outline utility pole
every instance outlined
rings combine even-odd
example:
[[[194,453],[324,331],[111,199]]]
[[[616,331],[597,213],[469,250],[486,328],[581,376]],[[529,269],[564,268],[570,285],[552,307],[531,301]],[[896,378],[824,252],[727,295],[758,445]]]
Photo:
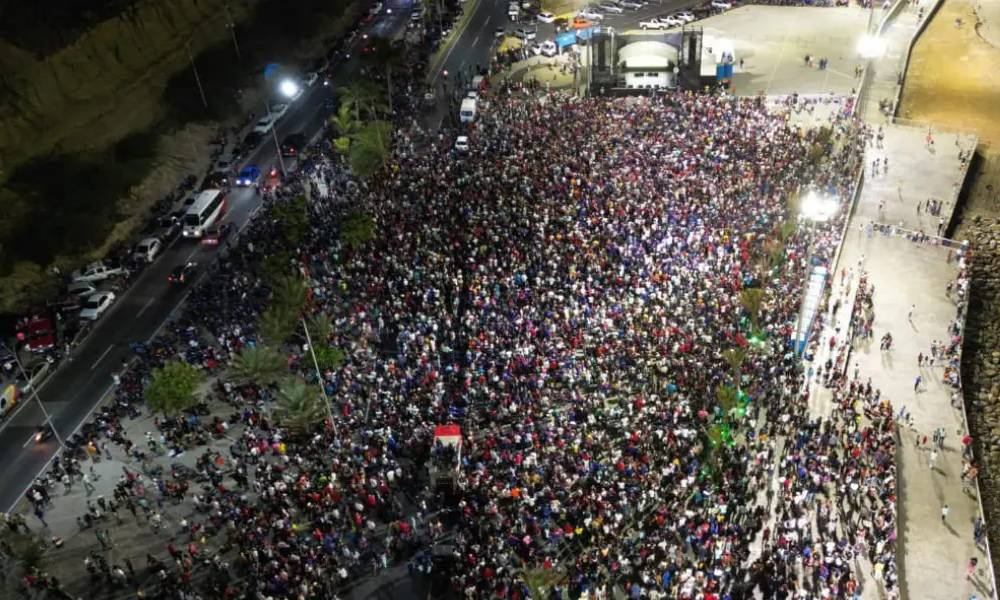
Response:
[[[234,46],[238,61],[241,61],[241,55],[236,33],[235,30],[236,24],[232,17],[232,15],[228,4],[224,4],[223,7],[226,13],[227,22],[226,27],[230,30]]]
[[[11,354],[21,375],[25,379],[25,384],[31,387],[32,398],[36,401],[45,419],[45,423],[50,427],[60,447],[64,449],[65,445],[50,415],[41,400],[36,387],[31,381],[21,362],[15,345],[13,349],[1,346]]]
[[[281,151],[281,149],[276,132],[276,123],[271,123],[271,132],[275,144],[277,156],[283,179],[287,178],[287,174]],[[270,121],[271,114],[269,103],[265,98],[265,105],[266,113]]]
[[[319,383],[320,388],[324,398],[326,410],[332,426],[335,435],[339,435],[335,420],[332,411],[330,404],[330,400],[326,392],[321,371],[320,371],[311,338],[305,318],[301,316],[301,320],[305,333],[307,342]]]
[[[208,105],[206,97],[195,62],[191,46],[190,39],[186,44],[187,51],[201,99],[205,109],[208,109]]]

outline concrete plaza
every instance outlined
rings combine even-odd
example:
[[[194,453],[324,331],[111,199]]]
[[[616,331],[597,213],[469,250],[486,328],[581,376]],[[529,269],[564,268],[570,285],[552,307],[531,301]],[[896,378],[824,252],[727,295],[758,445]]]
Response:
[[[966,166],[957,156],[976,144],[973,135],[936,134],[933,150],[925,144],[925,130],[888,125],[881,149],[873,144],[866,149],[866,179],[848,230],[830,294],[845,300],[837,315],[827,313],[821,341],[835,336],[844,341],[860,271],[864,271],[874,291],[874,337],[855,342],[846,370],[851,377],[856,368],[861,382],[869,378],[898,411],[903,408],[912,416],[912,426],[901,426],[898,460],[898,568],[904,598],[946,598],[993,597],[993,579],[985,549],[974,544],[972,524],[981,511],[974,487],[964,492],[960,477],[963,465],[960,440],[967,430],[962,409],[951,406],[952,387],[942,381],[943,365],[917,367],[917,354],[930,355],[931,343],[950,341],[949,329],[956,317],[956,304],[944,290],[959,272],[954,251],[934,241],[918,243],[904,237],[911,229],[935,233],[939,217],[916,211],[917,204],[933,197],[942,202],[941,218],[948,222]],[[930,438],[937,427],[947,432],[944,448],[932,465],[928,447],[916,448],[917,436]],[[814,383],[810,406],[817,415],[827,415],[832,407],[829,391]],[[889,157],[889,174],[872,175],[872,161]],[[889,331],[894,339],[892,351],[881,352],[877,340]],[[966,566],[972,557],[978,558],[979,568],[972,580],[966,579]],[[887,234],[867,227],[874,221],[897,225]],[[863,596],[873,598],[876,587],[869,578]],[[949,506],[948,518],[942,522],[941,508]],[[915,393],[914,383],[918,374],[923,381]],[[818,359],[828,358],[825,343]],[[850,273],[842,281],[840,270]]]
[[[706,39],[726,40],[733,45],[735,61],[745,61],[742,69],[737,66],[733,78],[733,89],[739,95],[782,95],[793,94],[850,96],[860,82],[854,70],[863,63],[857,54],[858,42],[867,30],[870,19],[880,19],[882,10],[877,8],[872,18],[870,12],[859,8],[744,6],[698,22],[703,28]],[[820,70],[817,65],[819,58],[829,59],[827,69]],[[805,55],[813,56],[813,66],[805,65]]]

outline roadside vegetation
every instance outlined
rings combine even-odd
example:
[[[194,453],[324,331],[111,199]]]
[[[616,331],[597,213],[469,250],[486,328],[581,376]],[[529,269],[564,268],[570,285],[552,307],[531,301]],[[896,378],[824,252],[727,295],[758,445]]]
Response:
[[[110,235],[122,237],[130,234],[116,225],[140,206],[134,190],[157,166],[160,140],[192,122],[241,121],[240,90],[253,88],[263,83],[263,67],[274,62],[298,70],[304,56],[319,54],[332,39],[349,27],[360,8],[357,0],[302,0],[291,4],[280,0],[263,0],[256,4],[253,20],[236,25],[240,54],[238,60],[232,38],[227,34],[194,57],[209,107],[203,105],[188,61],[166,81],[159,106],[135,106],[135,110],[154,110],[153,125],[144,131],[121,133],[125,136],[112,145],[78,153],[52,153],[36,157],[1,174],[0,203],[5,209],[0,227],[0,313],[17,313],[49,296],[58,283],[48,270],[55,264],[64,270],[107,247]],[[40,56],[69,44],[82,33],[68,27],[31,47]],[[60,10],[75,11],[64,1],[37,12],[19,11],[16,17],[27,27],[32,16],[57,24],[65,21]],[[356,152],[360,161],[372,163],[371,152],[363,142]],[[191,145],[192,165],[196,154],[210,150]],[[176,184],[196,169],[192,166],[190,171],[176,173]],[[361,140],[374,140],[372,131],[360,131]],[[87,18],[114,17],[94,10]],[[129,2],[105,3],[126,10]],[[10,33],[0,26],[0,36]],[[211,35],[203,31],[191,35]]]

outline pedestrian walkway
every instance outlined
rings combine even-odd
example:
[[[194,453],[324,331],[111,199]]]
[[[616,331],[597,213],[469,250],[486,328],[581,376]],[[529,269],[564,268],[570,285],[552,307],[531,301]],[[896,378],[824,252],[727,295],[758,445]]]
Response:
[[[49,491],[52,501],[44,512],[45,526],[40,523],[27,500],[22,500],[16,511],[23,516],[30,527],[47,539],[60,538],[65,542],[61,548],[50,548],[46,555],[49,564],[59,564],[58,577],[67,591],[81,593],[87,592],[89,576],[84,561],[94,550],[111,565],[125,566],[129,560],[138,573],[135,580],[140,585],[146,574],[147,555],[169,562],[167,544],[173,539],[178,546],[184,546],[193,541],[197,542],[205,555],[212,555],[211,544],[222,540],[190,535],[182,525],[185,519],[193,520],[192,504],[188,501],[176,503],[163,496],[150,478],[142,474],[143,465],[127,456],[119,445],[107,441],[104,453],[99,453],[94,461],[82,460],[82,468],[89,485],[80,480],[73,481],[68,489],[61,483],[54,484]],[[177,464],[193,469],[199,456],[210,450],[229,458],[228,448],[232,438],[240,433],[238,428],[229,431],[225,436],[178,456],[164,454],[151,458],[146,468],[163,468],[165,480],[170,480],[171,466]],[[115,513],[100,509],[100,504],[114,501],[115,486],[126,476],[126,470],[138,476],[146,491],[149,514],[136,504],[134,512],[122,504]],[[157,432],[153,416],[144,415],[137,419],[124,420],[125,435],[142,450],[149,450],[145,432]],[[94,526],[82,528],[79,519],[88,512],[88,504],[95,506],[102,515]],[[227,406],[217,406],[221,418],[233,410]],[[197,491],[198,483],[191,481],[187,498]],[[122,589],[120,597],[134,597],[135,591]]]
[[[970,157],[978,141],[975,135],[938,132],[930,132],[926,129],[896,125],[885,125],[881,127],[883,140],[868,146],[865,159],[865,180],[861,198],[855,210],[855,221],[858,227],[866,226],[870,222],[889,224],[933,236],[943,233],[951,219],[959,193],[966,175]],[[941,204],[939,210],[929,211],[928,201]]]
[[[832,283],[830,306],[842,299],[837,314],[827,311],[817,364],[829,356],[826,340],[835,337],[838,345],[847,339],[853,298],[862,269],[874,291],[873,337],[857,341],[843,370],[863,382],[869,379],[896,408],[912,415],[912,426],[902,426],[898,458],[899,576],[905,598],[944,598],[993,597],[993,587],[988,556],[973,540],[973,523],[980,513],[975,493],[963,491],[961,439],[967,431],[961,409],[952,407],[952,386],[942,381],[942,360],[933,367],[918,368],[917,355],[930,356],[932,342],[950,342],[949,329],[956,316],[956,306],[944,290],[959,272],[955,251],[931,241],[915,242],[906,236],[912,229],[934,234],[939,219],[948,220],[967,165],[957,155],[974,146],[975,137],[938,133],[933,151],[922,138],[927,132],[899,126],[887,126],[883,142],[869,145],[866,152],[866,176]],[[809,406],[819,416],[831,410],[830,392],[814,381]],[[932,432],[941,427],[945,431],[944,449],[932,456],[927,443],[921,450],[915,447],[916,436],[932,438]],[[940,216],[917,213],[916,206],[931,197],[942,200]],[[884,353],[875,342],[888,332],[893,336],[893,350]],[[868,225],[878,219],[904,227],[879,232]],[[889,170],[872,176],[873,161],[889,157]],[[978,570],[970,580],[965,571],[972,557],[978,560]],[[865,585],[865,598],[873,589],[870,578]]]
[[[860,109],[867,121],[878,124],[890,122],[903,80],[903,73],[910,42],[917,30],[919,23],[919,8],[914,4],[906,3],[897,13],[886,22],[879,37],[885,51],[882,55],[869,61],[868,88],[862,97],[864,104]]]

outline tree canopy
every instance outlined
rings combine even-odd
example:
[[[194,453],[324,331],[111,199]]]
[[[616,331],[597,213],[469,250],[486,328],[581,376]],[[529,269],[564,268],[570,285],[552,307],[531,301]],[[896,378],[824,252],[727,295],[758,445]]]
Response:
[[[153,410],[168,416],[173,416],[194,405],[196,401],[195,393],[200,384],[204,381],[204,374],[192,365],[178,360],[167,362],[163,367],[153,371],[151,380],[145,391],[145,398],[148,406]]]

